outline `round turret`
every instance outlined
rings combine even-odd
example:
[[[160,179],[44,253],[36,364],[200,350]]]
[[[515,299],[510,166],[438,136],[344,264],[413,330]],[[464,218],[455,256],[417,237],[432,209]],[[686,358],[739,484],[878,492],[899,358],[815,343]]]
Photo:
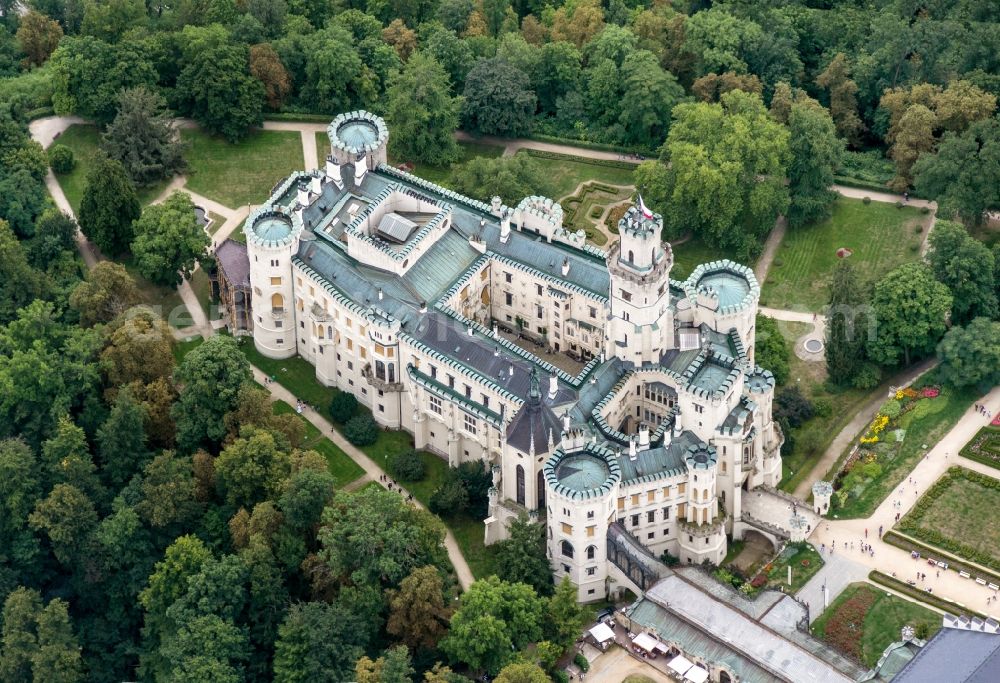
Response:
[[[253,294],[251,304],[253,313],[255,346],[261,354],[271,358],[286,358],[296,354],[296,317],[291,258],[296,253],[303,227],[300,215],[290,215],[283,209],[265,207],[258,208],[249,216],[244,225]]]
[[[368,170],[374,169],[378,164],[386,162],[386,147],[389,135],[388,128],[382,118],[366,111],[360,110],[341,114],[334,119],[327,128],[327,134],[331,144],[331,157],[339,164],[355,164],[364,162]]]
[[[828,513],[833,492],[833,487],[831,483],[826,481],[817,481],[812,485],[813,501],[813,508],[817,514],[824,515]]]

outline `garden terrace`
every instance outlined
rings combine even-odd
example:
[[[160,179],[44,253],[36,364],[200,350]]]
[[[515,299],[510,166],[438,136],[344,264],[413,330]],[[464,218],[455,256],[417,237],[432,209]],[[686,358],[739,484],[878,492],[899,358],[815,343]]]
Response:
[[[1000,426],[992,425],[984,426],[962,449],[960,454],[969,459],[995,468],[1000,469]]]

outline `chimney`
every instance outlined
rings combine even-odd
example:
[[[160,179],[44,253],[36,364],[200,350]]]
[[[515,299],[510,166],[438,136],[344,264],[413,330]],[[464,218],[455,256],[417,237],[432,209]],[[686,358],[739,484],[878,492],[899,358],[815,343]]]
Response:
[[[635,461],[637,457],[636,444],[634,436],[629,442],[629,457],[630,461]]]
[[[294,217],[299,221],[297,222],[303,222],[303,206],[298,206],[293,213]]]
[[[381,301],[383,300],[383,291],[381,287],[379,287],[377,291],[378,300]]]
[[[471,324],[467,326],[467,332],[470,337],[474,336],[474,329],[472,325]]]
[[[563,416],[563,428],[564,432],[569,433],[571,427],[570,416],[568,411],[566,411]]]
[[[650,443],[650,438],[649,429],[647,425],[643,424],[639,430],[639,447],[643,450],[648,450]]]
[[[332,155],[328,155],[326,161],[326,175],[337,187],[337,188],[342,190],[344,186],[341,176],[341,169],[340,164]]]
[[[354,184],[359,187],[366,176],[367,170],[366,154],[359,154],[354,165]]]
[[[500,355],[500,348],[499,346],[495,346],[494,353],[494,357],[499,357]]]
[[[564,258],[561,271],[564,277],[568,275],[570,268],[570,264],[568,258]]]
[[[495,338],[499,337],[498,332],[498,326],[495,322],[492,326],[492,336]]]
[[[509,239],[511,230],[510,221],[510,211],[505,211],[502,216],[501,220],[500,239],[501,243],[506,244]]]
[[[682,424],[681,413],[678,411],[675,416],[674,421],[673,430],[673,434],[675,438],[680,436],[682,432]]]
[[[424,300],[420,302],[419,312],[422,314],[426,314],[428,309],[427,308],[427,304]]]
[[[556,374],[550,375],[549,388],[548,396],[550,400],[554,398],[558,391],[558,383]]]
[[[509,363],[508,373],[510,377],[513,377],[514,373],[514,366],[513,361]]]
[[[300,181],[298,184],[297,197],[297,201],[300,207],[305,207],[309,205],[310,199],[308,184],[304,181]]]
[[[322,193],[322,183],[321,179],[318,175],[312,177],[310,183],[310,191],[314,194],[318,196]]]
[[[499,216],[501,212],[502,204],[502,198],[499,196],[493,196],[491,199],[491,210],[495,215]]]

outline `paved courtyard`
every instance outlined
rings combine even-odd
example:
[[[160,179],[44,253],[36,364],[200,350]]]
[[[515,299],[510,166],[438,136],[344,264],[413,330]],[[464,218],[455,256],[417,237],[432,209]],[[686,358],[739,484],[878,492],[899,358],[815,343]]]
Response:
[[[596,683],[620,683],[631,675],[643,675],[658,683],[674,683],[672,679],[649,663],[636,659],[620,646],[613,645],[592,662],[590,670],[586,674],[586,680],[590,680]]]

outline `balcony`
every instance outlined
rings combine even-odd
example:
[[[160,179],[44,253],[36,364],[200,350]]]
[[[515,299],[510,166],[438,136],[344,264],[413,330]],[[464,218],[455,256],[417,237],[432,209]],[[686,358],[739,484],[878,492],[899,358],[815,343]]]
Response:
[[[273,320],[282,320],[285,318],[286,310],[284,307],[272,307],[271,313]]]
[[[389,382],[376,376],[370,363],[365,365],[362,371],[363,376],[370,386],[383,391],[396,392],[402,392],[404,387],[401,382]]]

